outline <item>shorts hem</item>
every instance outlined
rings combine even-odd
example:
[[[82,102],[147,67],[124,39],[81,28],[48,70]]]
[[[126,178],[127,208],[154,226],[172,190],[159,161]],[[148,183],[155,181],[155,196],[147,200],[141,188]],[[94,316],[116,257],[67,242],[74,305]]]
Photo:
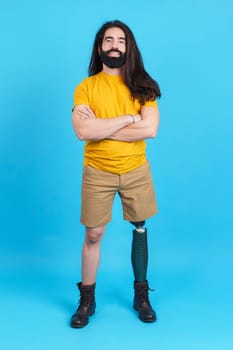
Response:
[[[102,223],[102,221],[99,225],[99,223],[95,224],[97,223],[93,224],[92,223],[90,224],[86,224],[88,223],[83,220],[80,220],[80,223],[84,226],[90,228],[94,228],[101,227],[106,225],[113,220],[111,220],[111,219],[107,221],[106,221]]]
[[[129,221],[130,223],[130,221],[137,222],[146,220],[158,214],[158,210],[152,214],[146,215],[144,217],[140,217],[134,218],[136,217],[130,218],[125,216],[124,219],[125,221]]]

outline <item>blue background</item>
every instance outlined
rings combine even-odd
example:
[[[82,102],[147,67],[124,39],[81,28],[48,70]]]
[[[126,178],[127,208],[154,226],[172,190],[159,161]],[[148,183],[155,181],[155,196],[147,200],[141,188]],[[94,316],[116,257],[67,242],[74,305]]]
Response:
[[[66,0],[14,1],[1,1],[0,10],[1,53],[0,58],[0,219],[1,343],[4,349],[66,349],[80,348],[93,349],[138,349],[145,348],[160,349],[230,349],[232,345],[231,327],[233,307],[232,258],[233,229],[232,216],[232,175],[233,163],[232,120],[233,4],[231,0],[148,1],[144,3],[130,0],[118,2]],[[132,28],[143,56],[146,69],[160,84],[163,95],[160,101],[161,122],[158,137],[148,141],[148,157],[151,162],[160,214],[147,221],[150,249],[149,282],[155,293],[151,293],[151,300],[158,313],[158,323],[149,326],[139,322],[132,308],[133,279],[130,263],[131,226],[123,221],[119,198],[114,202],[113,217],[103,242],[102,259],[97,282],[97,311],[89,326],[81,330],[74,330],[69,327],[69,320],[76,307],[78,296],[75,284],[80,278],[80,257],[84,232],[79,222],[81,174],[83,143],[77,141],[71,126],[71,111],[74,87],[86,76],[95,33],[104,22],[116,18],[125,22]]]

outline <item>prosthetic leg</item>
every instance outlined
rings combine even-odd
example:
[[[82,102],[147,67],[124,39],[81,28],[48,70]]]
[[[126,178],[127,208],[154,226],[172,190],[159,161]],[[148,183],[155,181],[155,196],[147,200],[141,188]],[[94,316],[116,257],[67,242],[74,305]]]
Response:
[[[148,294],[149,288],[147,278],[148,256],[147,230],[144,226],[145,224],[145,220],[140,222],[130,222],[136,227],[133,231],[132,249],[131,256],[131,260],[135,279],[134,284],[134,300],[133,304],[134,308],[138,313],[139,319],[144,322],[154,322],[156,319],[156,315],[150,303]]]

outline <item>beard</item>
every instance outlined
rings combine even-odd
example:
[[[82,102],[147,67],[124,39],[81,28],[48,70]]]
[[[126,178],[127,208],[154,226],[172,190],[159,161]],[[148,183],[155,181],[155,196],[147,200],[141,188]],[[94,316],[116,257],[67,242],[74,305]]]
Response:
[[[104,64],[110,68],[118,68],[122,67],[125,62],[126,58],[126,53],[123,53],[117,49],[112,49],[107,51],[103,51],[102,48],[100,52],[100,57],[103,64]],[[116,57],[109,56],[110,51],[111,52],[118,52],[120,56]]]

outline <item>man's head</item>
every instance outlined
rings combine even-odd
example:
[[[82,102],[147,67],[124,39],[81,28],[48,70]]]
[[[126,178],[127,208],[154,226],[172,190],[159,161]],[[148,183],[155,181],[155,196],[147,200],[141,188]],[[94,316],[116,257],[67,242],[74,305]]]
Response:
[[[89,76],[95,75],[103,70],[103,64],[108,67],[113,68],[120,68],[120,73],[126,86],[129,88],[133,99],[137,98],[142,105],[147,101],[151,101],[161,96],[160,89],[158,83],[146,72],[141,54],[139,50],[133,34],[130,28],[122,22],[118,20],[113,20],[115,21],[106,22],[99,30],[96,35],[88,71]]]
[[[95,74],[101,71],[104,64],[111,68],[119,68],[124,66],[124,69],[130,69],[128,68],[135,65],[135,61],[141,63],[141,56],[132,32],[128,26],[122,22],[118,20],[113,20],[115,21],[106,22],[99,30],[96,35],[93,48],[92,55],[89,67],[89,75]]]
[[[103,38],[102,43],[99,47],[99,52],[101,60],[103,64],[110,68],[118,68],[122,67],[125,62],[126,58],[126,37],[124,32],[121,28],[117,27],[111,27],[106,30]]]

